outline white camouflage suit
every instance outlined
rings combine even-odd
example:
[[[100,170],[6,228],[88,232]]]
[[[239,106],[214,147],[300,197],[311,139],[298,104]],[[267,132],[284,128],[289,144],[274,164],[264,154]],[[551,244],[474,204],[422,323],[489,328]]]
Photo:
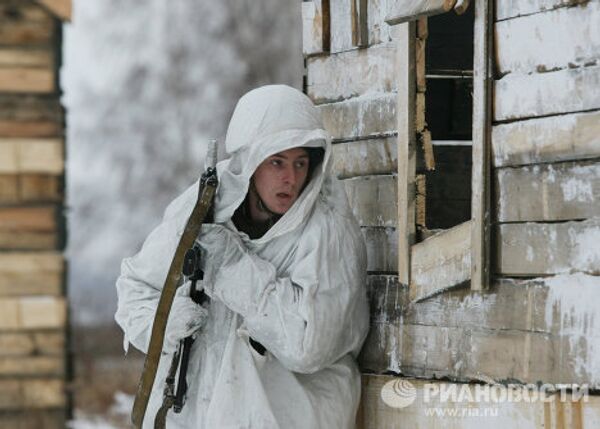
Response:
[[[207,320],[198,332],[192,349],[187,379],[189,386],[187,401],[180,415],[169,411],[166,428],[282,428],[353,428],[360,395],[360,376],[355,360],[368,331],[368,307],[366,295],[366,250],[359,227],[351,212],[343,186],[331,174],[331,141],[323,126],[319,112],[303,93],[287,86],[273,85],[253,90],[240,99],[231,120],[226,137],[226,149],[230,157],[217,164],[219,184],[215,201],[215,223],[204,227],[198,239],[205,257],[204,291],[211,297]],[[118,308],[115,318],[125,333],[125,345],[132,344],[143,352],[147,351],[155,310],[174,252],[197,197],[197,182],[169,205],[160,224],[148,237],[139,253],[123,261],[121,274],[117,282]],[[247,194],[250,179],[258,165],[270,155],[295,147],[322,147],[325,151],[323,161],[291,208],[260,238],[252,240],[233,225],[232,216]],[[163,353],[143,426],[152,428],[154,417],[161,404],[165,379],[171,360],[171,353]],[[266,352],[263,356],[248,342],[250,337],[265,346]]]

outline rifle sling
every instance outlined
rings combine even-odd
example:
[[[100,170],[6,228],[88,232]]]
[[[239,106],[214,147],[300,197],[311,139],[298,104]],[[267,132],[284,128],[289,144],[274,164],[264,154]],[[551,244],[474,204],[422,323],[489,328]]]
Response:
[[[156,376],[158,365],[162,351],[166,326],[169,314],[176,291],[182,282],[182,275],[181,271],[186,251],[191,248],[200,231],[202,225],[212,204],[216,189],[216,181],[208,180],[200,183],[199,198],[188,220],[184,231],[181,237],[167,275],[161,294],[154,319],[149,347],[145,360],[142,374],[135,399],[132,414],[132,421],[135,427],[141,429],[152,389]]]

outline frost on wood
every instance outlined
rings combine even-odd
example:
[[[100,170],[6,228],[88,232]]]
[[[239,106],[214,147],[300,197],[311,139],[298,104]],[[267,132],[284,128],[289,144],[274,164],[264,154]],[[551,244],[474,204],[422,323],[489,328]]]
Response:
[[[497,229],[496,268],[498,274],[522,276],[548,275],[580,271],[592,274],[600,274],[600,216],[588,220],[579,222],[551,223],[525,223],[501,224]]]
[[[567,339],[568,349],[567,353],[573,356],[573,363],[576,373],[596,386],[600,384],[600,305],[600,277],[576,273],[577,274],[555,276],[544,280],[548,290],[548,296],[546,304],[546,325],[559,325],[561,334]],[[596,235],[596,241],[600,238]]]
[[[497,169],[495,174],[497,218],[499,222],[548,221],[571,220],[590,218],[600,214],[600,164],[596,162],[581,162],[536,165],[519,168],[507,168]]]
[[[522,121],[507,124],[497,125],[492,128],[492,148],[494,164],[497,167],[568,160],[590,158],[600,156],[600,112],[591,112]]]
[[[332,152],[333,162],[333,173],[339,178],[346,178],[364,175],[385,174],[397,173],[397,137],[389,137],[387,138],[362,140],[351,142],[334,144]]]
[[[326,57],[307,58],[307,72],[308,76],[307,93],[316,104],[321,104],[326,102],[337,101],[371,93],[379,93],[392,92],[396,90],[395,43],[376,45],[368,49],[353,50],[331,55]]]
[[[390,134],[396,132],[396,93],[385,93],[379,94],[371,93],[345,101],[334,103],[323,104],[319,106],[326,130],[332,135],[333,139],[339,141]]]
[[[343,180],[347,195],[355,217],[361,226],[395,227],[397,224],[398,210],[397,199],[397,182],[395,176],[391,175],[380,175],[378,176],[364,176]]]
[[[587,5],[591,0],[537,0],[533,1],[513,0],[502,0],[494,2],[496,7],[496,20],[503,20],[520,16],[535,14],[560,8],[569,7],[577,5]]]
[[[528,75],[516,74],[509,74],[495,82],[494,101],[494,120],[498,121],[574,112],[600,108],[600,66],[567,69],[553,72]]]
[[[600,2],[591,2],[584,7],[564,8],[553,11],[505,21],[496,24],[496,33],[497,65],[501,74],[513,72],[522,73],[540,72],[586,65],[599,62],[600,55]]]
[[[456,5],[456,0],[388,0],[386,22],[393,25],[413,20],[419,17],[438,14],[450,11]]]
[[[595,332],[600,310],[596,304],[600,294],[600,278],[579,273],[524,281],[499,279],[484,293],[463,289],[454,289],[419,302],[410,302],[407,288],[388,276],[368,280],[372,319],[370,332],[360,357],[361,368],[378,373],[392,371],[419,377],[448,377],[453,380],[466,381],[493,379],[499,381],[513,380],[524,383],[587,383],[592,388],[600,386],[600,373],[598,366],[598,336]],[[592,341],[586,342],[586,334]]]
[[[302,2],[301,7],[302,7],[303,43],[303,55],[317,54],[323,52],[323,20],[321,4],[321,0],[316,0],[312,1]]]

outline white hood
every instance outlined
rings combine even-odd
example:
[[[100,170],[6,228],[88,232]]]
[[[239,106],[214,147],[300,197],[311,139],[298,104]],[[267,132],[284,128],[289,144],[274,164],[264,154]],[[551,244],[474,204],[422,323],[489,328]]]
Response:
[[[305,219],[312,208],[330,168],[331,145],[330,138],[323,126],[319,111],[305,94],[293,88],[283,85],[270,85],[258,88],[249,92],[240,99],[231,118],[226,137],[225,148],[230,157],[218,163],[217,168],[220,183],[215,201],[215,220],[218,224],[227,222],[244,199],[248,190],[250,179],[257,167],[268,157],[276,153],[297,147],[321,147],[326,151],[320,169],[313,171],[312,179],[293,206],[259,241],[267,241],[295,228]]]

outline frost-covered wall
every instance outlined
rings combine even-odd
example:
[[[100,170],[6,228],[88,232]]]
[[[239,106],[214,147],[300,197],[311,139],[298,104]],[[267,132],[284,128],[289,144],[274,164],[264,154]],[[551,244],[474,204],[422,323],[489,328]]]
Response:
[[[420,42],[427,37],[427,27],[421,19],[415,27],[414,64],[398,61],[399,26],[387,26],[382,17],[405,4],[443,9],[453,1],[402,2],[313,0],[304,2],[304,50],[307,66],[306,91],[321,108],[327,127],[334,137],[335,172],[343,180],[367,241],[372,327],[360,357],[365,394],[359,420],[362,427],[395,427],[394,423],[433,425],[434,421],[414,409],[396,410],[381,402],[382,378],[372,375],[392,372],[399,376],[431,379],[446,378],[454,382],[580,384],[596,390],[600,387],[599,359],[600,287],[600,162],[600,34],[595,23],[600,21],[600,1],[535,0],[531,2],[495,1],[495,42],[494,111],[492,134],[492,251],[493,283],[489,291],[473,292],[462,283],[449,290],[439,290],[415,300],[411,291],[419,277],[413,275],[410,286],[398,282],[398,224],[410,214],[398,208],[398,165],[409,164],[398,155],[407,143],[397,137],[397,113],[415,108],[415,132],[424,127],[419,109],[423,92],[420,88]],[[593,396],[588,404],[518,405],[504,409],[502,419],[484,421],[492,428],[500,421],[515,423],[513,427],[594,427],[600,420],[600,400]],[[415,64],[416,97],[411,103],[398,104],[398,95],[406,90],[398,80]],[[448,278],[459,265],[471,266],[462,253],[451,254],[453,262],[442,252],[432,259]],[[411,191],[416,201],[415,219],[419,223],[420,182],[417,178]],[[439,182],[437,190],[427,186],[427,192],[457,192],[452,182]],[[475,420],[457,419],[449,427],[473,427]],[[425,166],[424,154],[416,150],[417,173]],[[446,247],[462,248],[464,242],[445,240]],[[367,18],[364,22],[360,10],[366,3]],[[441,234],[427,240],[440,240]]]
[[[72,23],[65,30],[64,65],[61,76],[64,90],[64,102],[68,109],[68,153],[67,157],[69,220],[70,291],[75,322],[110,323],[116,307],[114,284],[122,258],[136,252],[143,239],[158,222],[165,206],[200,174],[205,142],[212,137],[224,137],[229,117],[238,98],[249,89],[266,83],[284,83],[301,87],[302,76],[300,4],[293,2],[281,2],[276,0],[203,2],[182,1],[174,2],[155,1],[75,0]]]

